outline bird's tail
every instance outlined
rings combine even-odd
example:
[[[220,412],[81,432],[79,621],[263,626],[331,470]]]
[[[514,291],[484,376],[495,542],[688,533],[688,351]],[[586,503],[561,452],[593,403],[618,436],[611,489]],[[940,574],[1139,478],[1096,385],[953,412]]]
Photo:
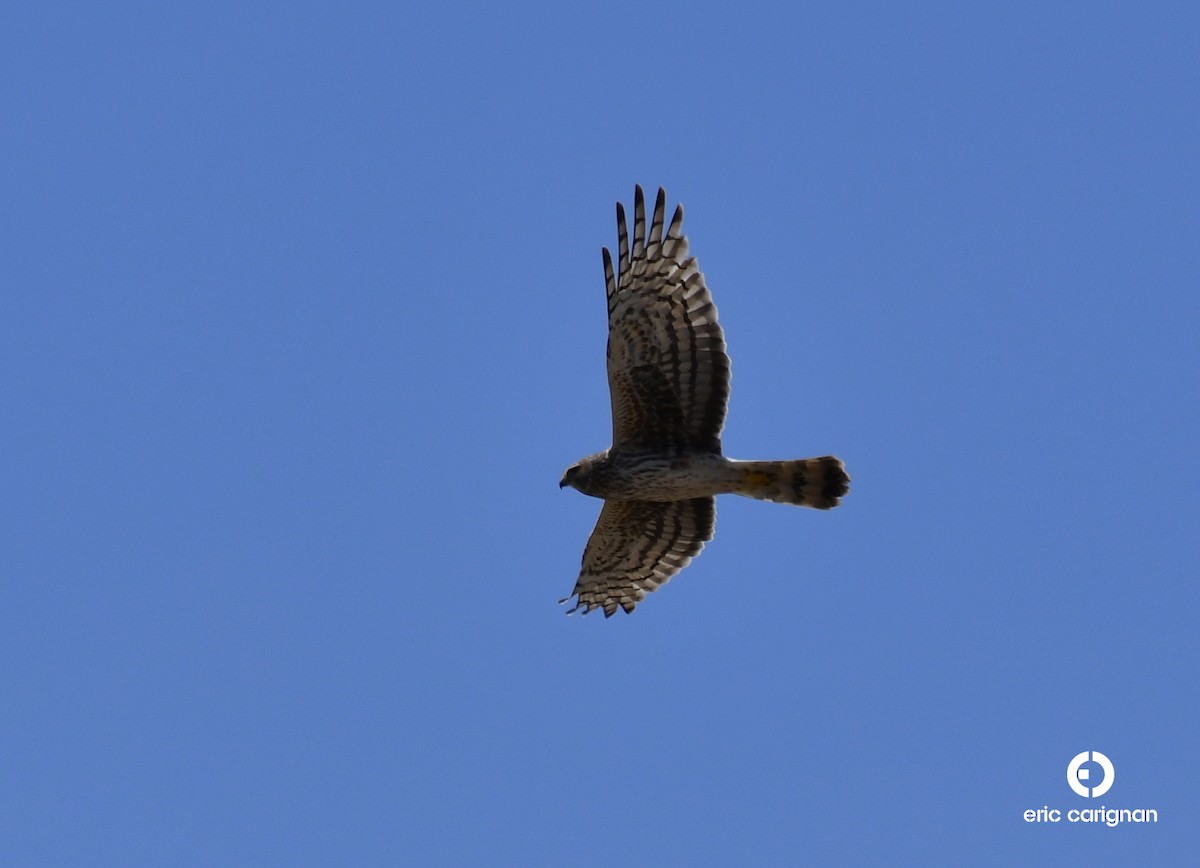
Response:
[[[849,491],[849,479],[840,460],[831,455],[817,458],[780,461],[738,461],[733,463],[742,476],[734,493],[753,498],[821,509],[829,509],[838,505],[839,499]]]

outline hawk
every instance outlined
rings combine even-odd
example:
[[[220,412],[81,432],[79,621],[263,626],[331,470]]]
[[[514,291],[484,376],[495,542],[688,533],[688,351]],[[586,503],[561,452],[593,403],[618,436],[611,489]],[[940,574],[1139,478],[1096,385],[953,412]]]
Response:
[[[602,250],[608,310],[607,368],[613,421],[612,447],[568,467],[559,484],[605,500],[599,518],[586,546],[580,574],[571,595],[559,602],[577,598],[570,612],[600,608],[608,618],[620,607],[627,613],[687,565],[714,533],[716,494],[729,494],[830,510],[848,490],[849,479],[840,460],[832,456],[786,461],[742,461],[723,457],[721,437],[730,389],[730,362],[712,298],[682,230],[683,208],[678,204],[664,236],[665,189],[659,188],[648,236],[643,190],[635,187],[632,250],[623,205],[617,203],[618,255],[616,271],[608,248]]]

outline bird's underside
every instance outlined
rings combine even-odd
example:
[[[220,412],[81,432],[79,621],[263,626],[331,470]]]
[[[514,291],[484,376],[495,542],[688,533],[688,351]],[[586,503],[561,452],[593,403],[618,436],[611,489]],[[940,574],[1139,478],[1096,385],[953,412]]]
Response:
[[[665,190],[659,189],[648,235],[641,186],[635,188],[632,249],[623,207],[618,203],[618,257],[616,271],[607,247],[603,253],[609,320],[607,363],[613,418],[613,447],[568,468],[560,482],[605,501],[586,548],[570,611],[600,609],[609,617],[620,607],[626,612],[686,566],[712,536],[715,522],[715,495],[728,493],[822,509],[832,508],[847,491],[849,479],[840,460],[831,456],[787,461],[736,461],[722,456],[721,436],[729,393],[730,365],[716,309],[682,230],[683,206],[677,206],[669,226],[665,226]]]

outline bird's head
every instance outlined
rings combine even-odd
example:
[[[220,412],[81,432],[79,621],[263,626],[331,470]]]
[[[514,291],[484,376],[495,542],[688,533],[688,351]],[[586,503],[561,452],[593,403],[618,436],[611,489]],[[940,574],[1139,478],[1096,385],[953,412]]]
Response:
[[[593,489],[593,475],[598,464],[605,456],[604,452],[599,454],[587,457],[567,468],[562,477],[559,484],[560,489],[569,486],[586,494],[598,496]]]
[[[562,477],[559,484],[560,489],[570,485],[573,487],[575,486],[575,481],[580,472],[581,465],[577,463],[567,468]]]

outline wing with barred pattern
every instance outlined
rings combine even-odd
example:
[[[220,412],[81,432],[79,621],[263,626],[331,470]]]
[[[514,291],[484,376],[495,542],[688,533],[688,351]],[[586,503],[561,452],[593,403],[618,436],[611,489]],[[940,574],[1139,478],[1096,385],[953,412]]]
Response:
[[[648,237],[643,190],[638,186],[635,190],[632,251],[623,206],[618,203],[618,261],[615,273],[609,249],[603,250],[609,321],[607,364],[613,415],[613,444],[706,450],[719,453],[730,386],[730,364],[715,307],[695,258],[688,255],[688,242],[682,231],[683,207],[678,205],[664,237],[665,189],[659,188]]]
[[[571,595],[559,601],[564,604],[573,596],[578,599],[568,614],[581,608],[585,614],[595,608],[603,609],[606,617],[613,615],[619,606],[628,614],[649,593],[657,589],[687,565],[713,536],[715,524],[715,500],[709,497],[672,502],[606,501],[584,552],[581,572]]]

